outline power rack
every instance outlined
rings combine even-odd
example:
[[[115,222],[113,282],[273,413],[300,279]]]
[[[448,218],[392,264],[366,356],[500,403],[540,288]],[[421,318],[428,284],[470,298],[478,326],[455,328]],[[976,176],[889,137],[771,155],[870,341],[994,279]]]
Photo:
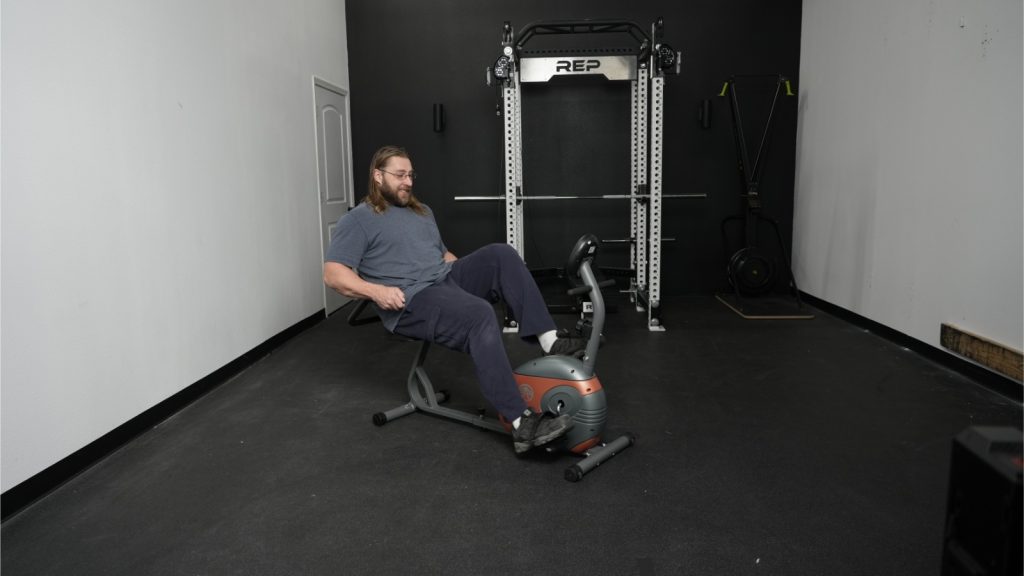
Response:
[[[461,196],[455,200],[500,200],[504,202],[506,241],[524,257],[523,206],[526,201],[592,199],[609,200],[628,200],[630,205],[630,293],[638,311],[648,311],[648,328],[652,331],[664,331],[659,315],[661,292],[662,203],[665,198],[701,198],[704,194],[663,195],[662,184],[663,99],[665,75],[680,72],[681,55],[663,42],[663,19],[659,18],[652,24],[650,36],[634,22],[615,20],[573,20],[536,22],[526,25],[517,37],[510,22],[504,22],[500,55],[487,72],[487,84],[500,87],[500,110],[503,118],[504,192],[503,196]],[[629,193],[598,196],[528,196],[523,188],[522,84],[549,82],[558,76],[602,76],[610,82],[629,82],[631,89],[631,179]],[[539,37],[584,35],[591,38],[611,34],[627,39],[630,46],[617,48],[597,47],[531,50],[527,45]]]

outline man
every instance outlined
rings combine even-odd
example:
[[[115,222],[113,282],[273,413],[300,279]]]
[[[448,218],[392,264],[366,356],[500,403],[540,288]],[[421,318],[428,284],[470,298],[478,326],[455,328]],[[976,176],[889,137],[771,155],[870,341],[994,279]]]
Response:
[[[430,209],[412,194],[415,175],[409,155],[401,148],[386,145],[374,154],[369,170],[369,193],[362,203],[338,220],[325,258],[324,279],[326,285],[347,297],[373,300],[385,327],[394,333],[470,353],[483,395],[514,428],[513,441],[517,455],[558,438],[573,425],[570,415],[537,414],[528,409],[519,393],[503,343],[492,303],[505,300],[518,324],[521,338],[539,343],[546,354],[579,355],[586,348],[584,339],[557,338],[556,328],[536,284],[517,252],[506,244],[490,244],[460,259],[446,249]]]

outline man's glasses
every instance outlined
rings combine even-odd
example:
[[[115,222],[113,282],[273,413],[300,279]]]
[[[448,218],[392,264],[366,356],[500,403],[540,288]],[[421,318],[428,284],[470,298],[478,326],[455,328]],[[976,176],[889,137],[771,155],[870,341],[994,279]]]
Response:
[[[404,180],[407,176],[410,180],[414,180],[418,177],[415,171],[404,172],[400,172],[396,173],[381,169],[377,169],[384,173],[389,174],[399,179],[400,180]]]

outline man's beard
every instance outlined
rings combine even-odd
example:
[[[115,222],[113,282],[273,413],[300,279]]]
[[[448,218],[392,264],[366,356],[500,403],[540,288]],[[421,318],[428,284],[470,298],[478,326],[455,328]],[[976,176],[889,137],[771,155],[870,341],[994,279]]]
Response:
[[[400,207],[404,207],[408,205],[412,197],[412,192],[406,187],[407,196],[403,199],[399,193],[399,189],[391,188],[386,182],[382,182],[380,187],[381,195],[391,204]]]

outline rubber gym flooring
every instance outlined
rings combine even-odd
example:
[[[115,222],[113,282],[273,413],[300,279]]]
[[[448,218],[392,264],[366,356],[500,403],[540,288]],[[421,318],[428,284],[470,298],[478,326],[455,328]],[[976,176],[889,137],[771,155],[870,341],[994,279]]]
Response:
[[[609,320],[597,368],[609,399],[609,436],[631,432],[637,443],[575,484],[562,479],[573,455],[514,456],[509,437],[418,413],[377,428],[370,415],[404,402],[404,380],[417,345],[390,338],[379,325],[348,326],[344,311],[300,334],[254,365],[2,524],[2,571],[5,576],[39,575],[558,574],[658,575],[681,574],[933,575],[939,572],[952,438],[970,425],[1021,425],[1021,405],[875,335],[816,309],[813,321],[746,321],[710,296],[670,298],[664,306],[665,333],[647,332],[644,315],[623,302]],[[467,357],[435,347],[426,365],[435,383],[452,391],[452,405],[475,410],[481,405]],[[536,350],[508,335],[512,364],[528,359]],[[573,324],[571,316],[555,316],[564,327]]]

